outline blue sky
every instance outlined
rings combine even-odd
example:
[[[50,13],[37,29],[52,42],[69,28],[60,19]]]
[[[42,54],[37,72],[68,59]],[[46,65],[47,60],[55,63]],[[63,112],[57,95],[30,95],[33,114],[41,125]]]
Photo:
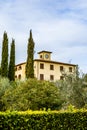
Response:
[[[72,64],[78,64],[82,72],[87,72],[87,0],[0,0],[0,56],[1,54],[2,43],[3,35],[4,31],[6,31],[8,35],[9,41],[9,47],[12,39],[13,38],[15,39],[16,49],[16,64],[26,61],[27,51],[27,45],[29,36],[29,32],[31,28],[32,30],[33,37],[35,44],[35,58],[38,58],[37,52],[44,50],[48,51],[52,51],[52,60],[54,60],[64,62],[70,62],[70,60]]]

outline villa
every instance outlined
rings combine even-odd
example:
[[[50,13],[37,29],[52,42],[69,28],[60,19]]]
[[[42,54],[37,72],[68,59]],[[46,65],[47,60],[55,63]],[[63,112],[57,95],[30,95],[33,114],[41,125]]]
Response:
[[[52,52],[48,51],[43,51],[45,50],[38,52],[39,57],[38,59],[34,59],[34,76],[39,80],[43,80],[54,81],[59,80],[64,78],[62,74],[62,72],[66,72],[66,73],[70,74],[74,73],[76,69],[76,65],[75,64],[67,63],[60,62],[51,60],[51,56]],[[15,79],[19,79],[24,80],[26,78],[25,75],[25,70],[26,62],[18,64],[15,66]]]

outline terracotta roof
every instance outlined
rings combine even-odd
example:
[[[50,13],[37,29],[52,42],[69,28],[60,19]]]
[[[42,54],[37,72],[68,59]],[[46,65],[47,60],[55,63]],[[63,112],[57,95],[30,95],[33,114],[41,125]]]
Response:
[[[38,59],[34,59],[34,61],[37,61],[50,63],[61,64],[73,66],[76,66],[76,64],[72,64],[68,63],[60,62],[49,60]]]
[[[76,64],[67,63],[54,61],[50,60],[37,59],[34,59],[34,61],[43,62],[51,63],[64,65],[63,64],[65,65],[76,66]],[[17,66],[22,65],[27,63],[25,62],[21,63],[20,63],[14,66]]]
[[[51,53],[53,52],[43,50],[43,51],[38,52],[38,54],[45,52],[46,53]]]
[[[19,66],[27,63],[25,62],[21,63],[20,63],[14,66]]]

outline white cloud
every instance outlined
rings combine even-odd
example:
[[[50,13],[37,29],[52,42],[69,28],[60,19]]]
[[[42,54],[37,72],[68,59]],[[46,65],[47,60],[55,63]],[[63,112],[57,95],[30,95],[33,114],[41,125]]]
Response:
[[[0,2],[0,42],[2,42],[2,39],[4,31],[6,30],[8,34],[9,40],[10,43],[13,36],[14,39],[15,37],[16,47],[16,63],[22,62],[26,60],[27,47],[27,43],[29,36],[29,30],[32,29],[34,41],[35,41],[35,48],[36,52],[39,51],[44,50],[48,50],[53,52],[53,56],[52,56],[54,60],[60,60],[66,62],[67,62],[71,59],[72,59],[72,63],[78,64],[83,68],[87,68],[85,67],[87,63],[86,59],[87,51],[86,53],[87,47],[87,43],[86,45],[87,37],[87,1],[85,0],[53,0],[43,0],[45,1],[37,0],[14,0],[16,1],[9,0],[2,1],[2,0]],[[37,57],[36,55],[35,53],[35,57]]]

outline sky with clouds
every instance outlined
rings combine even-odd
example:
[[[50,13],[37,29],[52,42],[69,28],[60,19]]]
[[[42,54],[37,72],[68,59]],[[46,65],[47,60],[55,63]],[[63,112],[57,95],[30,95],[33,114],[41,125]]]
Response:
[[[26,60],[27,54],[27,46],[29,35],[30,29],[32,29],[33,38],[35,43],[35,58],[38,58],[37,52],[44,50],[48,51],[52,51],[52,60],[57,61],[75,64],[78,64],[81,70],[86,73],[87,71],[87,0],[0,0],[0,54],[1,56],[3,34],[5,30],[6,31],[8,35],[9,41],[9,47],[13,37],[15,39],[16,53],[16,64],[27,61]]]

